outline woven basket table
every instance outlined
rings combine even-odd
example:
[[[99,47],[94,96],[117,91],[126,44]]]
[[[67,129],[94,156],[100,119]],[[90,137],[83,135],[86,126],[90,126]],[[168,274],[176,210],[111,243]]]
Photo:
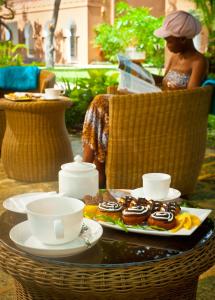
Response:
[[[1,152],[2,143],[5,131],[6,125],[5,114],[4,109],[3,111],[0,107],[0,154]]]
[[[6,129],[2,145],[2,161],[6,174],[10,178],[22,181],[35,182],[56,180],[61,164],[72,161],[73,157],[71,145],[65,125],[65,109],[71,105],[71,101],[66,100],[54,101],[40,101],[18,102],[14,102],[6,100],[2,100],[0,106],[4,108],[6,115]]]
[[[0,268],[15,279],[17,300],[43,300],[86,299],[123,300],[127,299],[148,300],[189,300],[196,299],[197,284],[199,275],[213,265],[215,261],[215,238],[214,221],[206,220],[197,231],[187,238],[170,238],[130,234],[105,228],[101,240],[92,248],[80,255],[64,259],[60,258],[52,259],[34,256],[17,249],[9,238],[9,231],[13,225],[24,220],[23,216],[8,212],[4,212],[0,218]],[[167,248],[176,249],[167,251]]]

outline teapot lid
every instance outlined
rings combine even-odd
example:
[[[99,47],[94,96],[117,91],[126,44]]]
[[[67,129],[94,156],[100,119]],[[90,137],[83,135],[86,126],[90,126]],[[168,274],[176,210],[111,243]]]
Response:
[[[83,162],[83,160],[81,156],[80,155],[76,155],[74,158],[74,162],[63,164],[61,167],[61,169],[69,172],[87,172],[91,171],[96,168],[96,165],[92,163]]]

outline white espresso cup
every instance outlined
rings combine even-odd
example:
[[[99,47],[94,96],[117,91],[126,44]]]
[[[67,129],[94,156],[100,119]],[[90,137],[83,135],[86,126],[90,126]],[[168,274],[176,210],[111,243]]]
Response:
[[[46,88],[45,91],[45,99],[59,99],[59,97],[63,95],[65,92],[66,91],[56,88]]]
[[[33,235],[44,244],[56,245],[65,243],[70,242],[76,238],[77,238],[80,233],[83,221],[83,211],[85,204],[80,200],[73,198],[62,196],[57,196],[35,200],[31,202],[26,205],[26,210],[29,223],[32,235]]]
[[[142,176],[143,181],[144,195],[147,200],[163,200],[168,194],[168,193],[170,186],[171,181],[171,177],[169,174],[161,173],[147,173]]]

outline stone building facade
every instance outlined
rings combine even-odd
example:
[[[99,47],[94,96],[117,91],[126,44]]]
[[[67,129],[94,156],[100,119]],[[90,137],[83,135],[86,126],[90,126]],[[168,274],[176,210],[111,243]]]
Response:
[[[112,23],[114,20],[114,8],[117,0],[62,0],[60,7],[54,43],[55,49],[55,62],[60,65],[65,64],[67,65],[80,64],[84,65],[101,59],[99,55],[99,49],[93,46],[93,40],[95,35],[94,30],[95,26],[102,22],[108,22]],[[27,56],[27,61],[44,61],[44,46],[47,33],[46,30],[46,24],[51,19],[54,6],[54,0],[10,0],[9,2],[15,11],[15,18],[7,23],[10,27],[13,33],[13,39],[14,43],[25,43],[29,49]],[[153,15],[158,16],[165,15],[171,11],[178,9],[188,10],[194,7],[190,0],[161,0],[157,1],[151,0],[127,0],[128,3],[134,6],[145,6],[150,7]]]

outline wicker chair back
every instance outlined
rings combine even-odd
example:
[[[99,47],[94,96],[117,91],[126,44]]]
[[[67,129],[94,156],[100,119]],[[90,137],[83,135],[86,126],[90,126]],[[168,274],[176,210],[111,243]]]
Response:
[[[192,193],[195,187],[205,153],[207,132],[207,122],[212,90],[211,87],[188,90],[169,91],[158,93],[142,94],[114,95],[110,98],[109,135],[108,151],[106,167],[107,185],[108,188],[125,188],[132,189],[142,186],[142,174],[150,172],[162,172],[170,174],[172,178],[171,186],[180,190],[183,196]]]

